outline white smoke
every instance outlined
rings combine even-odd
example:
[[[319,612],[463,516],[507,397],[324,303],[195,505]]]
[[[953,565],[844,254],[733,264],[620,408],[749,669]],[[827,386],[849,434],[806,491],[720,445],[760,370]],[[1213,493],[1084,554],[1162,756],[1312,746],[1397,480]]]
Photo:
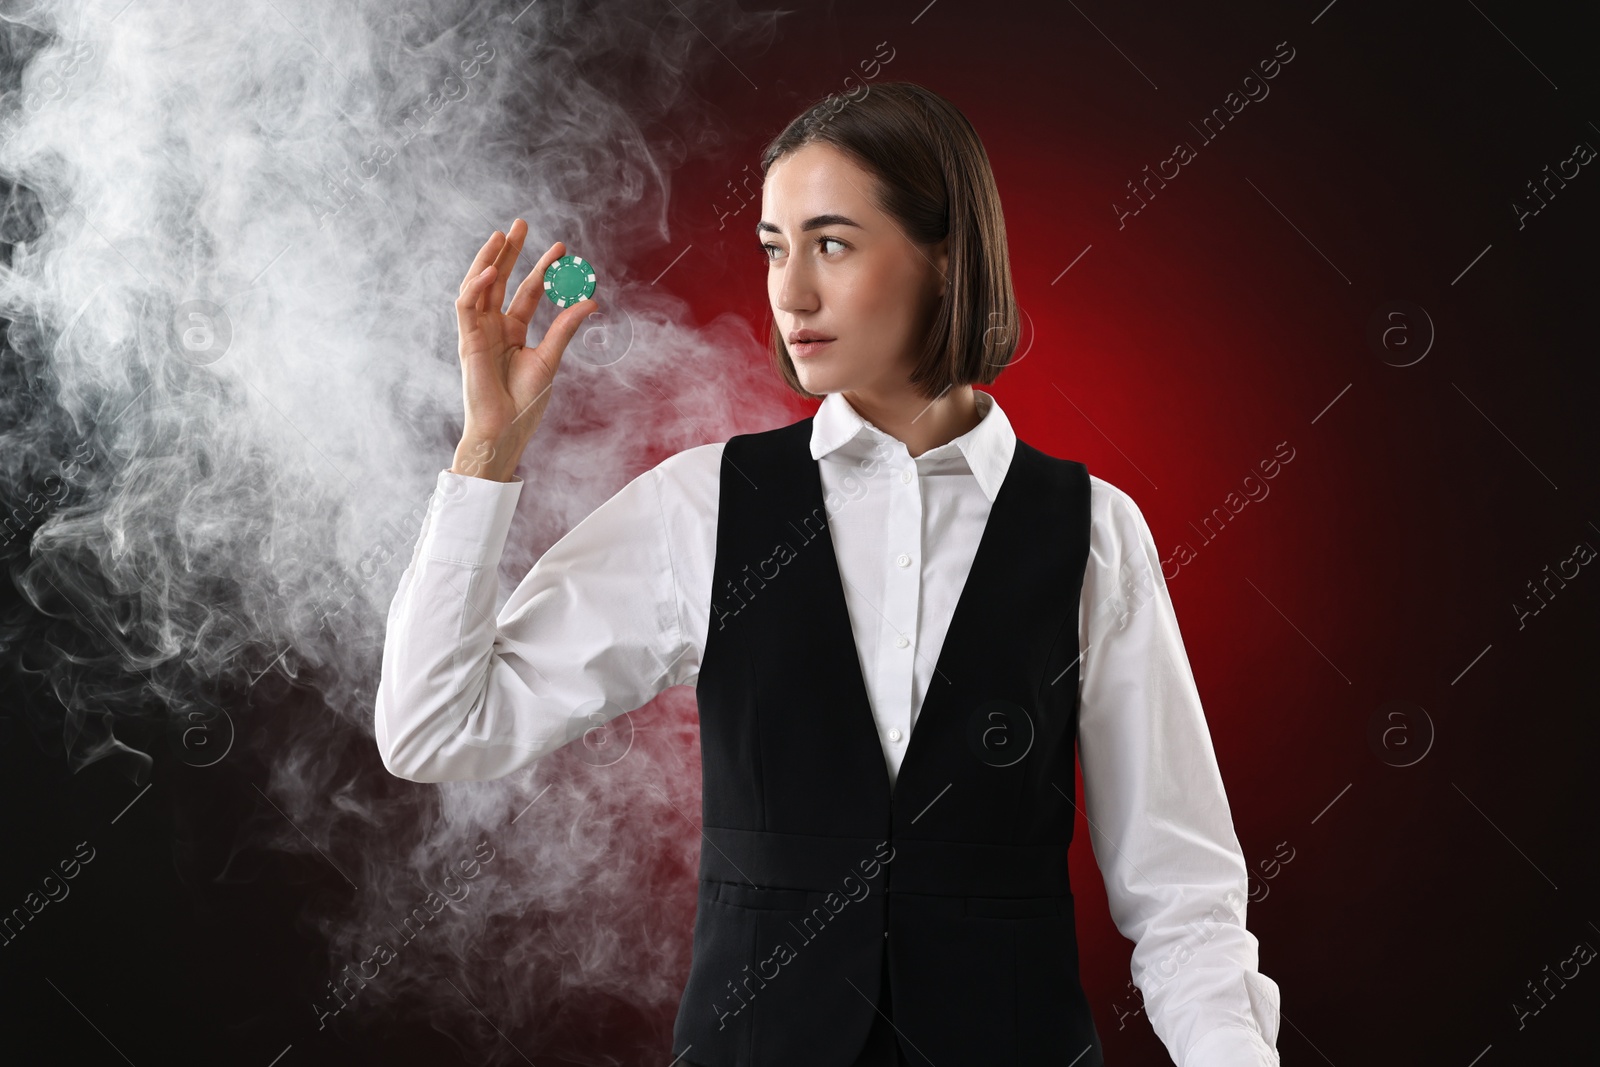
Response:
[[[521,1063],[494,1028],[548,1053],[549,1014],[600,995],[669,1022],[687,959],[699,811],[689,691],[670,692],[622,764],[596,768],[566,749],[510,780],[419,787],[387,776],[370,739],[386,611],[439,470],[450,464],[462,414],[453,297],[477,247],[520,215],[531,230],[510,290],[554,239],[599,265],[602,308],[572,343],[522,473],[527,483],[502,572],[502,599],[542,549],[654,459],[692,445],[790,421],[785,393],[766,368],[760,325],[729,317],[696,329],[682,303],[630,269],[629,254],[673,245],[666,215],[674,167],[724,142],[710,106],[688,88],[703,67],[767,48],[776,16],[713,2],[452,4],[294,0],[218,5],[112,0],[7,6],[0,74],[0,317],[6,318],[0,434],[1,553],[25,602],[0,621],[0,654],[59,701],[54,717],[33,706],[34,725],[75,769],[112,758],[137,786],[173,767],[247,776],[263,799],[232,847],[288,849],[330,866],[347,895],[307,901],[304,920],[328,945],[302,1021],[361,1027],[400,1011],[432,1020],[482,1057]],[[341,1011],[323,983],[363,968],[383,941],[394,954]],[[432,890],[460,897],[405,941],[400,927]],[[226,882],[236,871],[188,872]]]

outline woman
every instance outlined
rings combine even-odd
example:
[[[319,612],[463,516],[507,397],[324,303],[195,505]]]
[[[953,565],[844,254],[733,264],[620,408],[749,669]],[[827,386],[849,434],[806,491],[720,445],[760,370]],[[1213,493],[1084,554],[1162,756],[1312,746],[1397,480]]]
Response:
[[[681,452],[636,478],[549,549],[492,621],[494,572],[521,486],[513,471],[542,415],[562,352],[594,301],[564,309],[537,347],[522,347],[544,269],[565,250],[553,244],[501,314],[505,283],[527,232],[521,219],[481,247],[458,297],[466,427],[392,607],[375,726],[389,771],[417,782],[499,777],[677,684],[695,684],[700,715],[704,821],[693,963],[673,1031],[676,1062],[721,1067],[760,1065],[1103,1063],[1100,1043],[1081,985],[1066,856],[1073,829],[1074,743],[1082,762],[1092,843],[1152,1026],[1183,1067],[1276,1065],[1278,987],[1257,970],[1257,941],[1244,927],[1246,870],[1152,538],[1136,505],[1115,486],[1017,440],[987,385],[1013,356],[1017,318],[999,199],[984,148],[964,115],[939,96],[911,83],[883,83],[859,100],[833,96],[796,118],[764,152],[760,240],[773,318],[772,357],[786,383],[822,403],[813,418]]]

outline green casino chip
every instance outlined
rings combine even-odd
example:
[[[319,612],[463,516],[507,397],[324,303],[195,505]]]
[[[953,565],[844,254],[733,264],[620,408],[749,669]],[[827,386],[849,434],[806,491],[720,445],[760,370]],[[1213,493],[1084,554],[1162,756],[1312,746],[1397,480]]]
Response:
[[[544,281],[545,292],[549,299],[559,307],[564,308],[593,295],[596,288],[596,276],[590,264],[580,257],[568,255],[560,258],[550,265],[545,274]]]

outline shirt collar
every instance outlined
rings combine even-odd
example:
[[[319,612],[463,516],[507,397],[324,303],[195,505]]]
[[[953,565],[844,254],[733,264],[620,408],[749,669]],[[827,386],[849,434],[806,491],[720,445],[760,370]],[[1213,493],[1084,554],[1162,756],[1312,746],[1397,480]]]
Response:
[[[904,444],[863,418],[840,392],[826,394],[813,420],[810,448],[814,460],[832,455],[850,461],[869,457],[875,450],[884,449],[901,464],[915,463],[922,474],[970,472],[992,504],[1013,458],[1016,439],[1011,424],[992,395],[980,389],[973,389],[980,419],[974,429],[913,459]]]

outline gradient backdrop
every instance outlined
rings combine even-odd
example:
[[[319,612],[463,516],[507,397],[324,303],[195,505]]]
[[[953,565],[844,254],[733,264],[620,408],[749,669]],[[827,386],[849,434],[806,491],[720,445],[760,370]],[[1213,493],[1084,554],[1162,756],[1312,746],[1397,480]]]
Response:
[[[780,10],[697,0],[388,5],[251,0],[223,7],[116,1],[8,6],[0,26],[0,314],[6,322],[0,431],[4,830],[0,912],[29,911],[0,944],[7,1063],[664,1064],[693,922],[699,780],[692,691],[677,688],[617,723],[607,757],[573,745],[507,781],[414,786],[386,774],[371,741],[371,709],[388,603],[461,425],[453,288],[487,234],[527,217],[530,249],[560,238],[598,264],[605,311],[575,340],[522,473],[526,483],[501,574],[503,597],[549,543],[638,472],[679,449],[810,415],[764,365],[767,308],[756,239],[760,146],[818,95],[895,78],[925,83],[961,107],[986,142],[1003,198],[1024,332],[1021,356],[992,387],[1022,439],[1125,488],[1144,510],[1161,551],[1253,882],[1247,921],[1282,992],[1285,1064],[1575,1064],[1593,1053],[1600,923],[1593,832],[1597,507],[1592,316],[1600,135],[1592,35],[1571,5],[1423,4],[793,3]],[[1071,853],[1085,983],[1111,1065],[1170,1063],[1144,1017],[1081,824]],[[386,937],[442,871],[478,847],[484,875],[336,1014],[326,985]],[[1202,120],[1248,89],[1255,95],[1207,138]],[[1138,189],[1182,141],[1193,158]],[[1272,480],[1253,478],[1259,461],[1293,450]]]

